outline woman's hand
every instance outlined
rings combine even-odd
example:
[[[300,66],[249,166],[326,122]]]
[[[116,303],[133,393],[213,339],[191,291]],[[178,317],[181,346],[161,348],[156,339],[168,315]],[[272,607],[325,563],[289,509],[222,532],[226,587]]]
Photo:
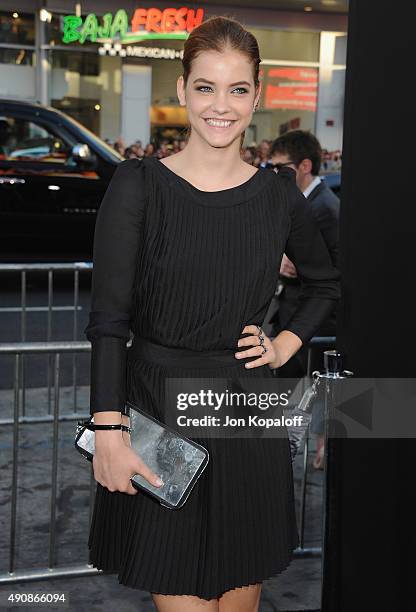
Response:
[[[260,331],[256,325],[249,325],[244,327],[242,333],[251,333],[252,335],[243,338],[238,341],[238,347],[242,347],[251,346],[252,348],[237,352],[234,356],[238,359],[257,356],[258,359],[245,363],[245,368],[250,368],[262,366],[268,364],[271,370],[280,367],[284,362],[283,357],[277,346],[266,336],[262,330]],[[265,347],[266,352],[263,351]]]
[[[297,272],[296,268],[291,260],[284,254],[283,255],[280,268],[280,274],[287,277],[292,278],[297,278]]]
[[[132,484],[130,479],[133,474],[141,474],[148,482],[154,486],[160,487],[163,483],[159,481],[158,477],[143,461],[132,449],[130,443],[130,436],[127,432],[123,432],[119,430],[95,430],[95,453],[93,457],[93,468],[95,480],[111,492],[118,491],[134,495],[138,492]],[[100,419],[104,423],[105,419]],[[123,422],[126,422],[123,416]],[[95,422],[96,416],[93,417]]]
[[[131,447],[131,438],[130,434],[126,431],[122,431],[122,438],[125,444],[129,447]],[[130,427],[131,423],[130,422],[130,417],[124,414],[121,415],[121,420],[122,424],[123,424]]]

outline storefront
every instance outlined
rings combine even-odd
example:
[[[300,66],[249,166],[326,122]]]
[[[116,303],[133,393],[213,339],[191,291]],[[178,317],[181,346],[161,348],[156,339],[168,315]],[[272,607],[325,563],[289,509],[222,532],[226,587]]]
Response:
[[[144,144],[160,137],[180,137],[187,125],[186,111],[179,106],[176,94],[176,80],[181,71],[181,59],[184,41],[194,27],[214,14],[231,14],[206,2],[173,8],[169,3],[128,3],[124,9],[116,2],[82,3],[82,9],[72,2],[62,2],[63,12],[39,7],[33,13],[35,2],[30,2],[27,11],[0,10],[0,97],[34,100],[56,107],[72,115],[103,138],[113,141],[122,136],[127,143],[140,139]],[[342,15],[316,15],[236,8],[232,15],[243,23],[258,39],[262,59],[260,77],[264,82],[261,103],[246,134],[246,144],[266,138],[272,138],[295,126],[315,132],[325,147],[332,150],[341,148],[346,45],[346,18]]]

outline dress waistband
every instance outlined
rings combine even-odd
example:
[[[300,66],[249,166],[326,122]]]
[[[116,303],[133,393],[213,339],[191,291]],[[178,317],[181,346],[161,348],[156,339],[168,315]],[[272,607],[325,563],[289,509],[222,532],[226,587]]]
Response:
[[[158,344],[142,337],[135,336],[130,347],[128,349],[128,353],[135,357],[156,363],[160,365],[181,367],[202,368],[209,368],[228,365],[237,365],[243,360],[239,360],[235,357],[238,347],[234,350],[230,349],[223,349],[199,351],[191,349],[179,347],[172,347]]]

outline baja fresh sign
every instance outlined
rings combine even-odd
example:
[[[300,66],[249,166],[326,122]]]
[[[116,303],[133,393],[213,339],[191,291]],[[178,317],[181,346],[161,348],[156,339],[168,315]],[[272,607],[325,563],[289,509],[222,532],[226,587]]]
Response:
[[[93,13],[88,14],[85,18],[74,15],[68,15],[63,18],[63,36],[62,41],[66,43],[105,42],[116,40],[122,43],[129,43],[140,41],[158,39],[186,39],[191,31],[203,21],[204,12],[202,8],[192,9],[182,7],[177,9],[169,8],[162,10],[155,8],[137,8],[134,12],[130,24],[127,12],[123,9],[119,9],[115,14],[107,13],[100,18]]]

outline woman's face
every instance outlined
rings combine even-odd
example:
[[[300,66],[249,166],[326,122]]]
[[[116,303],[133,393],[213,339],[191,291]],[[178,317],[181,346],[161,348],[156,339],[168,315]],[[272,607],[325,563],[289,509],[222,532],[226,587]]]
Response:
[[[241,134],[251,122],[254,105],[258,102],[261,86],[255,91],[252,64],[245,55],[235,50],[228,49],[220,53],[215,51],[203,51],[193,61],[186,88],[182,76],[178,78],[177,90],[180,103],[186,105],[188,118],[192,128],[191,138],[198,137],[214,147],[226,147],[236,140],[240,141]]]

